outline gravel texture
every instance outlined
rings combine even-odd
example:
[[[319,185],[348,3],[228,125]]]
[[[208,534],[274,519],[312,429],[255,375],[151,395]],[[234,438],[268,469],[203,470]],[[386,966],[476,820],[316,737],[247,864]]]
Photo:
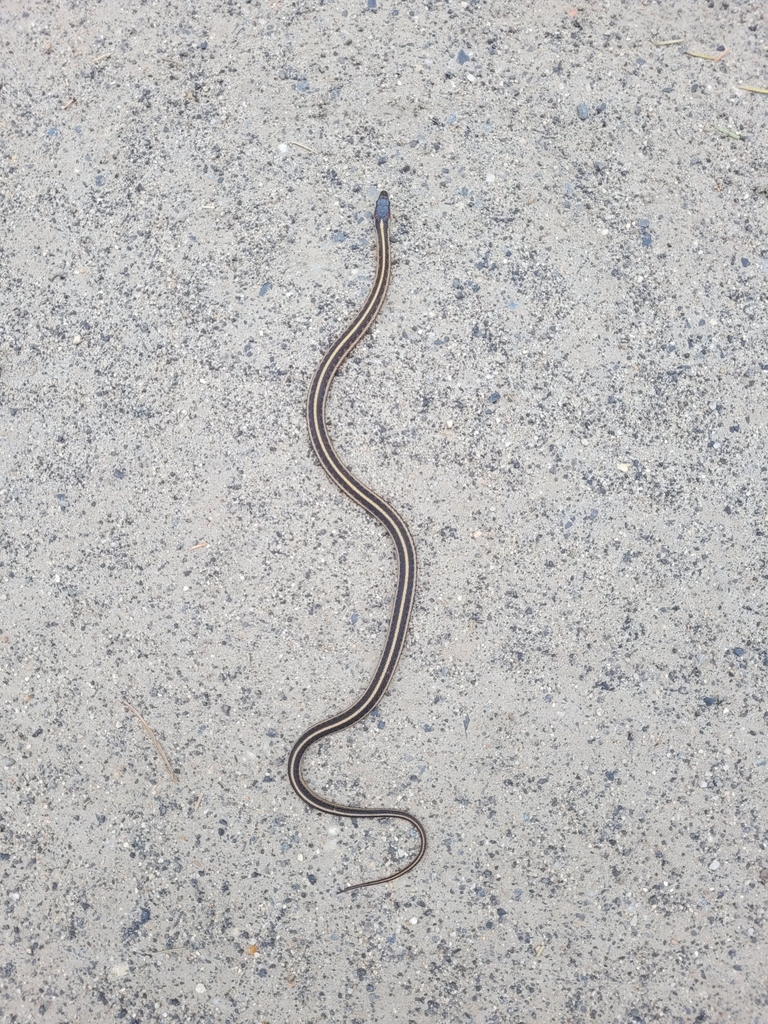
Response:
[[[5,1022],[227,1024],[447,1022],[451,1024],[768,1022],[768,750],[768,502],[768,96],[738,86],[768,87],[768,12],[759,0],[586,4],[372,0],[6,3],[0,9],[0,613],[2,880],[0,1015]],[[395,684],[373,719],[318,748],[306,766],[313,784],[347,802],[401,803],[427,824],[428,858],[400,883],[337,896],[338,887],[387,872],[415,847],[398,823],[342,821],[305,809],[286,782],[286,754],[301,730],[360,693],[377,659],[394,583],[388,538],[327,481],[308,448],[302,404],[320,354],[362,301],[373,275],[372,204],[381,187],[392,196],[394,277],[380,322],[339,378],[328,410],[336,445],[358,475],[392,501],[412,527],[420,558],[420,585],[410,638]],[[179,776],[173,779],[126,698],[145,719]]]

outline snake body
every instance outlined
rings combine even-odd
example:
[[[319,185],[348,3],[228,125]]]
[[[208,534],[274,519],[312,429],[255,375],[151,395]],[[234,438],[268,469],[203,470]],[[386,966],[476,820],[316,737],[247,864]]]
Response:
[[[382,192],[377,200],[373,217],[377,243],[377,265],[373,285],[362,307],[350,324],[325,354],[314,375],[309,391],[307,406],[307,422],[310,441],[320,463],[330,478],[343,493],[362,507],[387,530],[395,546],[398,574],[393,608],[382,653],[367,689],[351,706],[310,728],[296,741],[289,756],[288,773],[291,784],[300,798],[316,810],[351,818],[397,818],[410,824],[418,832],[420,843],[419,851],[404,867],[385,877],[348,886],[342,892],[396,880],[412,870],[422,859],[426,851],[426,832],[420,821],[407,811],[398,809],[375,809],[347,806],[327,799],[316,792],[305,782],[302,772],[302,758],[310,747],[321,740],[361,721],[380,703],[393,676],[405,642],[415,594],[417,567],[415,546],[406,523],[392,506],[354,476],[338,456],[331,441],[326,420],[326,404],[334,376],[358,343],[371,328],[384,302],[390,277],[391,263],[389,230],[390,202],[386,192]]]

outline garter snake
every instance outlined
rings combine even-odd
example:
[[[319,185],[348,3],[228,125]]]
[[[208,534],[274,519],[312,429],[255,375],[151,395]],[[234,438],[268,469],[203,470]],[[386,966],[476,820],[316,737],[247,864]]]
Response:
[[[389,229],[390,204],[387,192],[382,192],[377,200],[373,217],[377,243],[377,265],[373,285],[362,307],[350,324],[325,354],[312,379],[307,402],[307,422],[310,441],[319,461],[329,477],[344,494],[363,508],[386,529],[394,543],[398,566],[398,574],[393,607],[383,651],[367,689],[350,707],[307,730],[295,743],[289,756],[288,771],[290,781],[298,796],[313,808],[328,813],[351,818],[396,818],[409,823],[419,834],[420,846],[416,856],[396,872],[383,878],[358,883],[341,890],[346,891],[392,881],[406,874],[420,862],[426,850],[426,833],[420,821],[408,812],[397,809],[374,809],[346,806],[327,799],[315,792],[303,779],[302,758],[313,744],[359,722],[380,703],[393,676],[405,642],[415,591],[417,565],[415,547],[407,525],[391,505],[353,476],[337,454],[330,438],[326,418],[326,402],[336,373],[359,342],[371,328],[383,304],[389,281],[391,265]]]

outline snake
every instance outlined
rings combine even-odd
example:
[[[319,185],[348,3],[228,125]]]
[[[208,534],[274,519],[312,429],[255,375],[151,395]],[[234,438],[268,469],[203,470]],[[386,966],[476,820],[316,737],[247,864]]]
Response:
[[[416,550],[410,531],[400,514],[385,500],[353,475],[336,452],[330,436],[326,416],[327,400],[336,374],[363,337],[370,331],[384,303],[391,272],[391,248],[389,227],[391,207],[388,192],[382,191],[377,199],[373,215],[377,255],[374,281],[364,303],[349,325],[326,351],[311,381],[306,409],[309,440],[318,460],[328,476],[343,494],[360,506],[386,530],[394,544],[397,562],[397,580],[393,605],[383,650],[367,688],[349,707],[307,729],[294,744],[288,759],[288,777],[295,792],[309,806],[321,812],[354,819],[392,818],[407,822],[419,835],[419,850],[410,861],[393,873],[381,878],[356,883],[339,890],[343,892],[394,881],[414,869],[426,854],[427,838],[424,826],[415,816],[403,809],[347,806],[325,798],[309,786],[303,777],[302,759],[312,745],[362,721],[381,701],[393,677],[405,643],[416,590],[417,569]]]

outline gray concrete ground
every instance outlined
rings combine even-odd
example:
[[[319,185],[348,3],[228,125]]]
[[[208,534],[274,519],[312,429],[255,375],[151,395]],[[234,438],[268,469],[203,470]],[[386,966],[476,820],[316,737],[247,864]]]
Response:
[[[2,809],[2,1020],[10,1022],[463,1022],[768,1022],[766,685],[768,172],[765,167],[768,96],[738,86],[768,86],[768,21],[761,1],[562,4],[391,0],[3,3],[0,48],[2,316],[0,320]],[[389,870],[415,847],[398,823],[340,821],[305,809],[286,783],[286,754],[301,730],[360,693],[379,653],[394,581],[388,538],[329,484],[309,449],[302,412],[308,382],[323,350],[365,296],[374,265],[371,210],[380,187],[392,194],[395,275],[380,323],[337,382],[329,413],[337,445],[356,472],[403,511],[419,546],[420,587],[407,654],[377,717],[317,750],[308,776],[342,800],[409,807],[429,828],[428,859],[398,884],[337,896],[339,886]],[[174,783],[126,698],[146,718],[179,775]]]

